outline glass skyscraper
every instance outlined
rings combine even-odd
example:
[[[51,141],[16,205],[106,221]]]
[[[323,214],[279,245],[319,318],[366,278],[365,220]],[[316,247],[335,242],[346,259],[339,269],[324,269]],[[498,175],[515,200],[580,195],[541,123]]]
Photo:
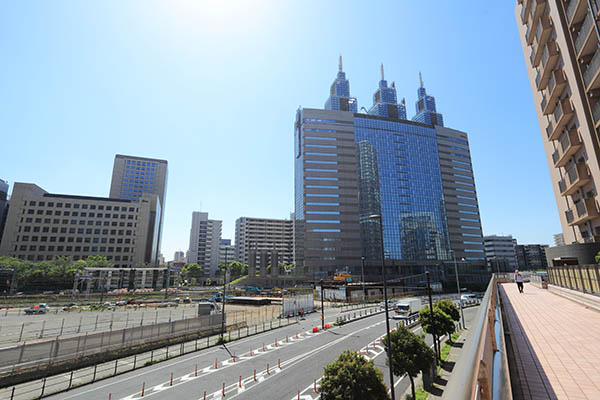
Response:
[[[405,101],[399,102],[394,82],[389,87],[381,66],[381,79],[373,96],[373,104],[366,114],[357,112],[357,100],[350,95],[349,82],[343,70],[340,57],[340,66],[324,110],[301,108],[297,111],[295,127],[295,251],[297,270],[315,278],[333,275],[337,270],[346,269],[358,273],[362,256],[367,261],[381,260],[381,248],[392,266],[408,262],[451,260],[453,250],[458,259],[483,260],[483,241],[466,133],[443,127],[443,117],[437,111],[434,97],[427,95],[421,78],[413,121],[407,119]],[[372,215],[382,215],[383,243],[380,238],[379,223]]]

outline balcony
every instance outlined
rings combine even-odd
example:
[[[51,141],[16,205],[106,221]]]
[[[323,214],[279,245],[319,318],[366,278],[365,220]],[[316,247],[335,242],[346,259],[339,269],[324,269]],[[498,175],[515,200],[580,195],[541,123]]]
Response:
[[[543,46],[551,35],[552,31],[552,23],[549,15],[542,15],[538,24],[537,24],[535,37],[539,46]]]
[[[593,108],[592,113],[595,122],[595,126],[598,127],[600,126],[600,101],[598,101]]]
[[[532,46],[531,49],[530,61],[533,67],[537,67],[539,64],[541,60],[545,46],[537,44],[537,45]]]
[[[547,138],[548,136],[549,140],[552,135],[554,128],[553,130],[553,125],[552,121],[548,121],[548,124],[546,128]]]
[[[559,145],[556,151],[557,155],[556,160],[553,153],[553,159],[555,167],[565,167],[568,163],[569,159],[582,148],[582,143],[579,137],[578,133],[576,129],[572,129],[561,136],[559,140]]]
[[[547,99],[546,106],[542,108],[545,115],[552,113],[556,104],[556,100],[560,97],[567,83],[566,77],[562,69],[557,69],[553,71],[548,82],[547,87],[549,95]]]
[[[581,57],[584,46],[588,42],[591,35],[592,30],[594,21],[593,20],[592,12],[588,12],[582,24],[577,37],[575,40],[575,46],[576,54]]]
[[[569,4],[568,4],[566,12],[567,16],[567,21],[570,27],[572,25],[577,21],[580,21],[584,12],[587,10],[587,0],[570,0]]]
[[[531,2],[530,1],[526,1],[528,2],[523,3],[520,14],[522,23],[525,24],[527,23],[527,18],[528,20],[529,14],[528,9]]]
[[[566,124],[570,121],[573,115],[574,111],[569,100],[570,99],[564,99],[557,102],[556,107],[553,113],[555,125],[549,140],[557,140],[560,135],[562,130]]]
[[[532,0],[531,3],[532,3],[530,7],[530,15],[531,17],[530,22],[532,29],[532,31],[535,31],[536,25],[544,10],[546,4],[546,0]]]
[[[591,219],[595,218],[599,216],[598,208],[596,202],[594,198],[587,198],[575,203],[575,212],[574,219],[571,224],[574,225],[583,223]]]
[[[583,77],[586,88],[586,90],[589,90],[600,87],[600,48],[598,48],[587,66],[587,68],[583,74]]]
[[[566,171],[566,175],[564,179],[559,182],[559,187],[561,190],[561,195],[565,196],[574,194],[579,188],[587,184],[591,181],[591,177],[588,171],[587,166],[585,162],[578,162],[573,166]],[[561,186],[561,181],[563,183]]]
[[[565,211],[565,216],[568,224],[569,224],[570,226],[574,219],[574,215],[573,210],[568,209],[570,210]]]
[[[538,86],[538,90],[543,90],[547,83],[551,73],[555,66],[559,58],[559,49],[557,44],[554,40],[549,42],[545,47],[541,59],[542,65],[541,69],[541,73]]]

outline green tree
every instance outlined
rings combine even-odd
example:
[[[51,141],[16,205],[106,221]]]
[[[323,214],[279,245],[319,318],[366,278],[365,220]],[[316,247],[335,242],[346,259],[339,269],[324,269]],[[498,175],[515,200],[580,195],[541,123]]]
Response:
[[[237,261],[232,261],[228,266],[230,272],[231,278],[232,279],[242,276],[244,273],[244,266],[241,262]]]
[[[319,388],[322,400],[352,400],[367,399],[372,400],[389,399],[386,386],[383,382],[383,374],[374,365],[372,360],[367,360],[361,355],[356,352],[345,350],[337,359],[324,367],[324,375]]]
[[[451,300],[445,299],[443,300],[439,300],[439,301],[435,303],[434,307],[437,307],[449,316],[455,321],[458,322],[460,319],[460,314],[459,310],[456,306]]]
[[[433,307],[433,316],[428,306],[419,311],[419,320],[424,331],[432,335],[436,338],[436,344],[439,349],[440,338],[445,334],[452,334],[455,330],[455,326],[452,318],[438,307]]]
[[[194,264],[188,264],[183,267],[181,271],[184,278],[191,281],[192,279],[196,281],[197,281],[203,278],[204,274],[203,267],[197,264],[193,263]]]
[[[435,352],[424,342],[422,338],[414,333],[404,326],[400,326],[398,329],[390,334],[391,348],[392,370],[395,376],[399,376],[408,375],[411,382],[412,398],[415,399],[415,388],[414,379],[421,372],[429,371],[435,360]],[[387,337],[384,340],[384,346],[387,353],[387,346],[388,342]]]

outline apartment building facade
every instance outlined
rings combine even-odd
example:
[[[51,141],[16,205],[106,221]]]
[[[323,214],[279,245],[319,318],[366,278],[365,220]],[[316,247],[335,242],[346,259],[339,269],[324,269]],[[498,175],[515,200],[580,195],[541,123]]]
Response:
[[[77,260],[97,255],[104,256],[118,268],[133,268],[155,263],[158,243],[156,228],[159,222],[160,208],[158,197],[151,194],[144,194],[135,201],[123,199],[82,196],[49,193],[35,184],[18,182],[14,184],[0,250],[0,254],[31,261],[40,261],[49,260],[59,256],[67,256]]]
[[[244,264],[249,264],[249,250],[256,250],[258,254],[262,251],[272,252],[275,249],[278,253],[280,262],[287,264],[293,264],[293,221],[288,219],[276,219],[245,217],[241,217],[236,220],[235,229],[235,259]]]
[[[521,245],[517,244],[515,247],[516,256],[519,270],[530,270],[547,269],[548,264],[546,256],[546,249],[550,246],[539,244],[529,244]]]
[[[507,236],[491,235],[484,236],[485,249],[485,253],[488,264],[491,265],[500,261],[506,263],[509,271],[513,271],[518,268],[518,265],[516,253],[516,240],[510,235]]]
[[[600,58],[598,17],[600,9],[598,0],[547,0],[543,1],[527,0],[518,0],[515,11],[531,87],[547,158],[565,244],[600,242],[600,217],[597,188],[600,183],[599,136],[600,120]]]
[[[203,267],[206,275],[213,278],[218,274],[220,245],[222,230],[222,221],[210,219],[207,212],[193,212],[190,233],[190,238],[188,254],[188,263],[194,263]]]

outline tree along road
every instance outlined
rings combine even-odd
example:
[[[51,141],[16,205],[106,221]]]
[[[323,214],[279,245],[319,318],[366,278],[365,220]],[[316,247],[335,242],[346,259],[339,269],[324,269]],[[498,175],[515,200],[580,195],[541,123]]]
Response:
[[[54,399],[72,399],[101,400],[111,399],[134,400],[149,397],[155,399],[243,399],[288,400],[297,399],[300,390],[302,399],[313,399],[318,397],[313,390],[315,381],[321,378],[324,365],[336,359],[344,349],[362,350],[364,355],[374,359],[377,367],[386,373],[385,356],[379,340],[385,333],[385,318],[383,314],[377,314],[345,325],[313,334],[312,328],[320,323],[318,316],[313,314],[300,323],[230,343],[225,348],[221,346],[176,358],[50,397]],[[408,379],[396,378],[396,392],[399,396],[408,386]],[[464,310],[467,323],[474,313],[474,309]],[[389,380],[386,374],[385,378],[386,386]]]

